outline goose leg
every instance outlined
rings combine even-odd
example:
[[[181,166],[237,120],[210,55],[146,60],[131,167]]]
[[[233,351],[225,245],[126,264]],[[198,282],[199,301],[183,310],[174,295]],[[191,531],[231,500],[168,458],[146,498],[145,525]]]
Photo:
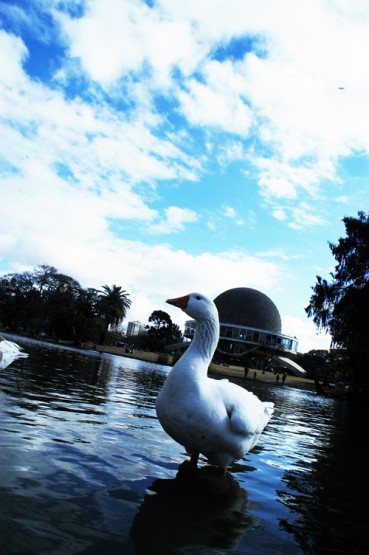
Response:
[[[179,465],[178,474],[179,475],[193,475],[197,475],[197,474],[199,470],[197,466],[198,461],[199,457],[199,453],[195,453],[190,455],[190,460],[186,460]]]

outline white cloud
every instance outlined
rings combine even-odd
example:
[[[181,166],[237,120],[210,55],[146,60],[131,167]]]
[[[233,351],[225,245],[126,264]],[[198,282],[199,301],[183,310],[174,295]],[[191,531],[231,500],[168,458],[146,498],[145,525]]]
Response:
[[[27,56],[27,49],[21,39],[17,37],[8,34],[0,28],[0,61],[1,79],[10,86],[21,83],[23,79],[23,73],[21,67],[22,60]]]
[[[235,219],[237,214],[234,208],[229,206],[223,206],[224,214],[225,216],[230,218]]]
[[[223,291],[232,287],[245,286],[253,287],[266,291],[271,291],[274,285],[281,277],[280,270],[275,263],[267,262],[238,251],[214,254],[206,253],[196,256],[191,255],[181,250],[174,250],[164,244],[149,248],[137,243],[130,247],[126,244],[125,249],[124,262],[120,262],[125,269],[123,274],[133,285],[134,290],[149,297],[154,300],[165,310],[173,316],[173,320],[182,324],[188,317],[172,307],[163,307],[164,299],[196,291],[202,292],[213,299]],[[129,319],[136,313],[133,305]],[[124,243],[119,242],[118,246],[124,247]]]
[[[288,315],[282,315],[282,330],[284,334],[297,337],[298,341],[298,352],[307,352],[314,349],[322,349],[329,350],[331,341],[331,337],[327,334],[318,332],[314,323],[303,316],[299,317]]]
[[[82,18],[70,18],[64,15],[58,14],[59,19],[70,42],[70,56],[79,58],[84,68],[94,80],[104,83],[108,83],[119,79],[124,72],[134,70],[139,70],[144,60],[144,53],[142,49],[142,32],[137,24],[139,20],[143,21],[149,17],[150,11],[146,5],[136,1],[124,2],[117,0],[110,0],[109,5],[98,0],[92,0],[86,6],[86,12]]]
[[[245,149],[243,145],[240,141],[231,141],[219,147],[219,152],[217,156],[217,159],[220,165],[221,166],[226,167],[231,162],[244,160],[248,157]]]
[[[232,95],[205,85],[194,80],[188,83],[187,88],[188,92],[180,92],[178,97],[182,105],[182,109],[188,121],[194,125],[208,126],[219,128],[223,131],[230,133],[235,133],[242,136],[247,136],[251,125],[252,118],[252,114],[250,110],[237,95]]]
[[[291,211],[292,221],[290,221],[289,226],[294,229],[299,229],[323,224],[324,220],[322,216],[316,213],[316,209],[312,206],[304,202],[300,202],[299,206],[294,207]]]
[[[300,191],[306,193],[313,198],[318,198],[319,184],[324,180],[328,180],[333,181],[334,178],[338,180],[333,165],[329,162],[325,160],[317,161],[313,162],[312,160],[298,164],[279,160],[275,158],[255,158],[251,159],[256,168],[257,167],[260,173],[259,182],[262,194],[266,199],[295,199]]]
[[[237,212],[233,207],[229,206],[223,206],[223,212],[224,216],[233,220],[238,225],[243,225],[244,221],[243,219],[238,216]]]
[[[283,177],[277,177],[273,175],[268,176],[264,175],[259,179],[259,183],[262,189],[262,193],[264,197],[268,198],[279,199],[295,199],[297,196],[296,187],[287,178]]]
[[[268,251],[262,251],[257,253],[257,255],[263,258],[267,258],[280,259],[286,261],[295,260],[301,257],[301,255],[292,254],[291,252],[284,252],[286,251],[280,248],[278,248]]]
[[[35,209],[44,205],[53,213],[55,205],[60,214],[69,212],[68,201],[80,210],[87,209],[100,220],[110,218],[152,220],[157,217],[156,211],[149,208],[146,201],[154,197],[148,186],[154,186],[158,180],[176,178],[193,180],[201,163],[179,149],[172,140],[156,137],[142,120],[143,113],[136,118],[132,114],[128,121],[108,106],[89,105],[79,100],[67,100],[63,95],[29,79],[22,70],[21,63],[26,51],[20,40],[0,32],[0,39],[4,48],[0,50],[1,81],[0,85],[1,151],[4,167],[8,169],[2,191],[2,200],[8,196],[8,204],[1,207],[9,214],[19,213],[22,206],[27,210],[24,200],[30,196],[27,192],[32,190],[31,204],[35,202]],[[146,182],[146,186],[138,193],[135,188],[135,183]],[[174,228],[175,210],[173,206],[168,212]],[[189,213],[182,211],[182,220],[190,221]],[[0,223],[0,230],[9,218],[6,214]],[[41,221],[47,217],[47,212],[43,211]]]
[[[203,75],[205,83],[192,79],[186,84],[186,90],[177,94],[188,121],[198,125],[207,125],[221,128],[224,131],[246,137],[249,133],[253,120],[253,113],[241,97],[245,90],[245,84],[242,74],[238,73],[236,66],[229,62],[222,63],[215,61],[209,61],[203,65]]]
[[[369,71],[365,56],[369,46],[368,24],[369,12],[363,0],[334,3],[323,1],[300,2],[263,0],[256,5],[238,0],[225,0],[180,3],[169,0],[160,0],[151,7],[137,0],[126,2],[111,0],[108,9],[104,0],[91,0],[83,17],[76,19],[58,15],[69,42],[72,56],[76,56],[91,77],[108,87],[131,73],[139,77],[147,108],[154,89],[158,87],[177,101],[190,124],[237,135],[244,141],[254,132],[261,145],[269,151],[268,159],[250,152],[249,157],[259,172],[259,182],[263,196],[268,199],[279,199],[280,204],[307,194],[317,197],[321,185],[337,179],[336,169],[339,158],[360,151],[369,152],[369,142],[365,117],[369,84]],[[249,51],[239,60],[226,59],[222,61],[208,58],[210,54],[233,39],[248,36],[263,53]],[[220,164],[245,157],[240,146],[227,153],[222,148],[218,156]],[[144,177],[151,173],[165,177],[165,172],[159,161],[151,159]],[[133,95],[137,84],[126,89]],[[179,69],[181,77],[174,76]],[[166,167],[169,174],[175,170]]]
[[[345,195],[341,195],[343,196],[340,196],[335,199],[336,201],[337,202],[343,204],[348,204],[349,200],[349,198]]]
[[[149,233],[160,234],[175,233],[179,231],[183,230],[186,224],[195,222],[198,218],[197,213],[189,209],[170,206],[165,211],[165,220],[158,223],[152,223],[149,228]]]
[[[273,210],[273,217],[278,220],[280,221],[284,221],[288,218],[287,217],[285,210],[278,208]]]
[[[159,5],[152,9],[144,3],[134,0],[123,2],[119,0],[110,0],[108,4],[100,0],[91,0],[87,6],[87,11],[83,17],[75,19],[59,15],[60,20],[71,44],[70,55],[79,59],[82,65],[92,78],[105,86],[109,86],[128,72],[144,72],[144,63],[148,66],[147,74],[153,87],[168,87],[171,83],[171,73],[174,67],[179,67],[186,75],[192,71],[197,60],[204,55],[203,48],[200,42],[194,39],[189,21],[169,18]]]

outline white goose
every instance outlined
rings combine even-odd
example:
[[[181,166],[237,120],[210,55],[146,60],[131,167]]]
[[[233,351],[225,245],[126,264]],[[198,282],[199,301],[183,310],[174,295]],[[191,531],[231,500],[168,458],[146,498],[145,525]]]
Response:
[[[22,349],[17,343],[7,340],[0,336],[0,369],[4,369],[16,359],[29,356],[27,354],[22,352]]]
[[[191,463],[196,467],[200,452],[208,459],[209,463],[218,466],[224,473],[232,462],[244,456],[256,443],[262,431],[272,416],[274,403],[260,401],[254,394],[227,380],[219,380],[208,378],[207,372],[219,338],[219,321],[217,308],[213,302],[201,294],[193,293],[185,296],[165,301],[179,308],[196,320],[196,331],[191,344],[187,350],[172,368],[156,401],[156,412],[163,429],[191,455]]]

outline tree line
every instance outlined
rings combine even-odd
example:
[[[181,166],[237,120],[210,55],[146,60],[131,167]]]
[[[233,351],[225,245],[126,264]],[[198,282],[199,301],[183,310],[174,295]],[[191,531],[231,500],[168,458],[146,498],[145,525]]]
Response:
[[[369,215],[359,211],[358,217],[347,217],[343,218],[346,236],[339,239],[337,244],[329,243],[329,247],[336,261],[335,269],[330,275],[330,280],[325,279],[320,276],[316,276],[316,283],[309,304],[306,309],[307,315],[312,318],[318,328],[329,332],[332,338],[332,345],[341,357],[341,364],[345,367],[346,381],[351,384],[354,396],[369,397]]]
[[[9,274],[0,278],[0,326],[12,332],[21,332],[32,337],[46,337],[56,340],[71,341],[77,345],[88,342],[103,344],[124,340],[124,336],[119,329],[131,305],[129,294],[119,285],[103,285],[100,290],[93,288],[84,288],[72,277],[59,272],[54,266],[40,265],[33,271]],[[156,310],[152,313],[144,336],[128,338],[129,342],[151,350],[161,350],[168,344],[180,342],[183,337],[179,328],[165,311]]]
[[[21,332],[33,337],[45,336],[57,340],[68,340],[78,344],[89,341],[103,344],[106,340],[109,328],[116,326],[123,320],[131,304],[128,293],[121,286],[113,285],[103,285],[101,290],[90,288],[83,288],[74,278],[59,272],[54,266],[40,265],[33,271],[27,271],[20,273],[8,274],[0,278],[0,326],[14,332]]]

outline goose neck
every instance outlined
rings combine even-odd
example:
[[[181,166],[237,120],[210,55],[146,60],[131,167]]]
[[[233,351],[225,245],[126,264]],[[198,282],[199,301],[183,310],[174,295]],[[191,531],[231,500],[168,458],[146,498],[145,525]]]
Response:
[[[203,359],[210,363],[218,343],[219,335],[219,324],[216,318],[212,319],[200,320],[196,320],[196,327],[195,334],[189,349],[193,353],[195,353]]]

